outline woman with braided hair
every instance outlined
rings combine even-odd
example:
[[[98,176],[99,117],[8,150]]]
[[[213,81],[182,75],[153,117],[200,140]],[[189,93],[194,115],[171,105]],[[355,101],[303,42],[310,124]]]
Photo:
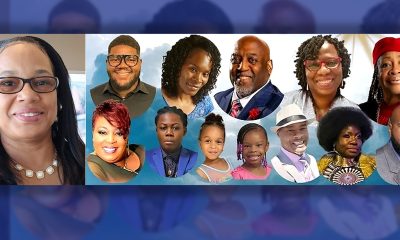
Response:
[[[392,113],[393,109],[400,105],[400,38],[386,37],[380,40],[376,43],[372,54],[373,56],[374,72],[372,81],[367,102],[360,104],[360,108],[374,121],[380,124],[387,125],[389,119]]]
[[[318,35],[310,38],[303,42],[298,49],[297,58],[295,61],[296,68],[295,73],[301,87],[301,89],[286,93],[282,102],[282,106],[288,105],[293,103],[298,105],[304,113],[307,119],[314,119],[318,122],[330,109],[341,106],[348,106],[358,108],[358,106],[341,95],[340,89],[345,88],[345,79],[350,75],[350,55],[345,47],[343,42],[329,35]]]

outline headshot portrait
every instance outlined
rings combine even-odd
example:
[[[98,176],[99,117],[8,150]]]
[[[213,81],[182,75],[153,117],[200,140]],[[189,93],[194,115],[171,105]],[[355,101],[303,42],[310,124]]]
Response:
[[[218,183],[225,182],[232,179],[231,173],[232,167],[230,163],[226,160],[220,156],[224,149],[225,139],[225,126],[223,122],[223,118],[219,114],[210,113],[205,119],[200,128],[199,139],[198,139],[201,150],[205,158],[203,162],[196,171],[201,178],[209,182],[214,183]]]
[[[344,41],[340,41],[330,35],[318,35],[310,38],[303,42],[298,48],[295,61],[295,73],[300,89],[285,93],[282,105],[283,106],[293,103],[298,105],[308,119],[313,119],[318,122],[330,109],[341,106],[348,106],[358,108],[357,104],[354,103],[342,96],[340,90],[345,88],[346,83],[345,80],[350,74],[350,55],[344,45]]]
[[[282,101],[283,95],[276,86],[272,84],[270,77],[273,67],[273,63],[270,57],[270,50],[268,44],[264,41],[255,36],[248,35],[239,39],[236,44],[230,60],[231,64],[230,69],[230,81],[234,86],[224,91],[216,93],[214,97],[220,108],[232,117],[243,120],[255,120],[263,118],[268,115],[276,109]]]
[[[306,153],[309,137],[307,125],[313,121],[313,119],[307,119],[306,117],[299,107],[295,104],[290,104],[284,107],[276,114],[276,125],[270,129],[277,134],[280,140],[281,146],[279,153],[274,157],[272,158],[271,162],[273,167],[280,176],[289,181],[299,183],[303,183],[311,181],[320,176],[316,160],[312,155]]]
[[[266,131],[261,125],[254,123],[250,123],[243,126],[239,131],[237,135],[237,160],[243,162],[243,164],[232,171],[233,179],[240,180],[266,180],[270,174],[272,169],[267,162],[266,155],[269,148],[269,143],[268,136]]]
[[[353,185],[363,181],[372,174],[376,167],[375,157],[361,153],[362,144],[372,135],[372,125],[369,119],[361,110],[350,107],[339,107],[331,110],[322,118],[318,126],[317,135],[319,143],[328,153],[322,156],[318,163],[319,173],[332,182],[341,185]]]
[[[400,185],[400,106],[397,106],[393,111],[387,125],[390,137],[389,141],[383,146],[377,150],[377,154],[376,158],[377,164],[377,169],[380,176],[387,182],[391,184]]]
[[[90,153],[87,159],[90,171],[99,179],[105,182],[112,183],[121,183],[129,181],[138,174],[144,163],[145,153],[144,147],[136,144],[129,144],[128,139],[131,122],[127,107],[123,104],[110,99],[98,105],[94,111],[92,117],[92,131],[94,152]]]
[[[132,37],[128,35],[120,35],[111,41],[108,47],[108,55],[105,63],[107,66],[107,71],[109,78],[108,82],[97,86],[91,89],[90,92],[93,102],[97,105],[109,99],[112,99],[123,103],[127,106],[131,119],[141,115],[149,108],[153,101],[156,91],[155,87],[145,83],[140,78],[142,60],[140,57],[140,47],[138,42]]]
[[[167,106],[158,110],[155,119],[156,132],[160,147],[146,151],[147,162],[155,172],[161,176],[172,178],[178,177],[184,175],[192,169],[196,163],[198,154],[195,152],[182,146],[182,141],[187,131],[187,127],[188,123],[187,116],[182,110],[175,107]]]
[[[359,105],[362,110],[374,121],[383,125],[387,125],[389,119],[392,114],[393,109],[400,105],[400,67],[399,63],[400,59],[400,38],[386,37],[376,42],[372,54],[374,67],[374,71],[367,101]]]
[[[162,68],[161,85],[162,105],[175,106],[183,111],[188,117],[188,119],[194,119],[200,117],[204,117],[210,113],[214,108],[211,99],[209,95],[212,89],[214,89],[220,70],[221,55],[218,49],[213,42],[203,36],[197,35],[191,35],[177,41],[166,54],[163,59]]]
[[[78,133],[76,113],[70,87],[70,77],[67,68],[58,52],[47,42],[40,38],[31,36],[21,36],[0,41],[0,106],[1,110],[0,133],[0,184],[23,185],[58,185],[65,184],[80,185],[84,184],[84,155],[85,147]]]

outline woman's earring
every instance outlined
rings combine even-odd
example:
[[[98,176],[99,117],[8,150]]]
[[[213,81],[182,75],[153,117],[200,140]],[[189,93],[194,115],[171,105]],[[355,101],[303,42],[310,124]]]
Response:
[[[345,87],[346,82],[344,80],[343,79],[340,87],[342,89],[346,88]]]

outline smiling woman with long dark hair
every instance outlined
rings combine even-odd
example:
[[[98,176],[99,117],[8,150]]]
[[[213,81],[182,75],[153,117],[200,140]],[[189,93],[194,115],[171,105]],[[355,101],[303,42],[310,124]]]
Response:
[[[0,128],[0,184],[44,185],[77,184],[84,184],[84,144],[80,138],[78,133],[76,115],[70,88],[68,72],[60,56],[52,46],[40,38],[29,36],[25,37],[17,37],[0,41],[0,111],[1,115]]]
[[[210,40],[202,36],[196,35],[192,35],[179,40],[167,53],[162,64],[162,85],[161,90],[164,102],[169,106],[175,106],[181,109],[188,116],[188,120],[200,117],[204,117],[214,109],[209,95],[210,91],[214,88],[220,71],[220,63],[221,59],[219,50]]]

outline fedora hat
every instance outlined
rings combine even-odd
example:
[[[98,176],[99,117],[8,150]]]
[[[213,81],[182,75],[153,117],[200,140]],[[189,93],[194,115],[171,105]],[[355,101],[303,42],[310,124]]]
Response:
[[[272,127],[271,128],[272,131],[276,133],[279,129],[290,125],[296,123],[303,122],[307,122],[308,125],[310,123],[314,120],[310,119],[307,119],[306,117],[298,105],[294,104],[290,104],[285,106],[280,109],[276,116],[276,126]]]

